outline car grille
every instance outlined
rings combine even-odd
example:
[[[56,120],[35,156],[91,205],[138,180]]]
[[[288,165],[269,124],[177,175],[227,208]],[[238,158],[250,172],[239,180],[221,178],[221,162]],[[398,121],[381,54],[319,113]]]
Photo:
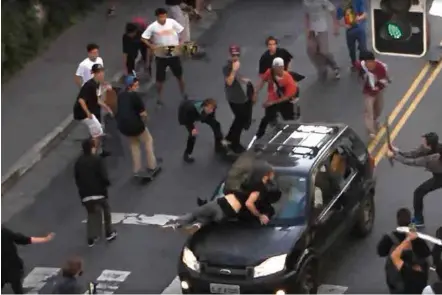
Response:
[[[234,279],[245,279],[253,277],[253,267],[242,267],[234,266],[236,267],[226,266],[217,265],[206,263],[201,263],[201,272],[205,274],[210,276],[227,278]]]

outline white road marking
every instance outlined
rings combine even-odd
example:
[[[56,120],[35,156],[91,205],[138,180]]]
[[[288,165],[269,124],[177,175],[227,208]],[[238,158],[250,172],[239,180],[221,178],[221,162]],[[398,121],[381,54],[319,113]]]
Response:
[[[178,218],[178,216],[173,215],[157,214],[150,216],[144,214],[136,213],[111,213],[112,219],[112,224],[140,225],[157,225],[161,226],[165,224],[170,220]],[[86,224],[87,220],[84,220],[82,222]]]
[[[36,267],[25,277],[23,284],[24,289],[28,292],[25,294],[37,294],[53,279],[53,286],[55,286],[55,277],[59,274],[61,270],[60,268],[42,267]],[[113,294],[119,287],[127,278],[131,272],[127,271],[111,270],[104,270],[100,275],[95,281],[97,284],[97,293],[102,294]],[[53,290],[48,290],[46,291],[50,292]],[[88,294],[87,291],[83,294]]]
[[[318,294],[345,294],[345,292],[349,289],[346,286],[332,285],[325,284],[318,287]],[[162,294],[182,294],[180,281],[178,276],[172,280],[172,282],[163,290]]]
[[[35,267],[26,277],[23,282],[23,289],[27,290],[27,294],[37,294],[46,284],[50,279],[58,275],[60,268],[42,267]]]
[[[442,0],[434,0],[431,7],[429,11],[430,14],[434,16],[442,17]]]
[[[127,271],[109,270],[104,270],[101,274],[96,280],[97,285],[96,289],[98,294],[113,294],[119,287],[127,278],[129,276],[131,272]]]

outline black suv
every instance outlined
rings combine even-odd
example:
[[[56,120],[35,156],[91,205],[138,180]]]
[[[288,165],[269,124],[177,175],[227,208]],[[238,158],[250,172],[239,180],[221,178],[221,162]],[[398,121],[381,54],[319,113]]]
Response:
[[[189,238],[181,254],[178,269],[179,276],[183,293],[208,293],[231,294],[248,293],[263,294],[316,293],[319,286],[318,277],[320,257],[331,245],[349,232],[361,237],[365,236],[372,231],[375,213],[374,197],[375,193],[375,181],[373,177],[373,161],[363,143],[355,132],[349,126],[338,124],[321,124],[286,123],[278,126],[250,147],[248,152],[256,153],[256,156],[267,161],[275,167],[276,175],[275,179],[282,193],[280,200],[274,205],[275,213],[268,225],[264,226],[257,223],[248,223],[236,220],[204,226]],[[221,183],[212,198],[223,196],[223,183]]]

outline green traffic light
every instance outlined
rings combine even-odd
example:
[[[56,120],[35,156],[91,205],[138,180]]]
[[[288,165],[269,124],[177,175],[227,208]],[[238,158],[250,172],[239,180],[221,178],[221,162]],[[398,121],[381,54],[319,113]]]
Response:
[[[390,22],[387,26],[388,35],[394,39],[399,39],[403,37],[403,33],[401,29],[398,25],[391,23]]]

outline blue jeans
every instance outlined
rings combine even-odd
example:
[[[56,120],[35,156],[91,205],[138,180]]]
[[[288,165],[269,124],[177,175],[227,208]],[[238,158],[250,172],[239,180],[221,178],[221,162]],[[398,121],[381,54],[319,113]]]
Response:
[[[346,31],[346,39],[350,57],[352,64],[353,64],[357,61],[356,54],[356,43],[358,44],[358,48],[359,52],[360,53],[367,50],[366,39],[366,32],[364,28],[358,28],[360,27],[356,28],[350,29]]]

